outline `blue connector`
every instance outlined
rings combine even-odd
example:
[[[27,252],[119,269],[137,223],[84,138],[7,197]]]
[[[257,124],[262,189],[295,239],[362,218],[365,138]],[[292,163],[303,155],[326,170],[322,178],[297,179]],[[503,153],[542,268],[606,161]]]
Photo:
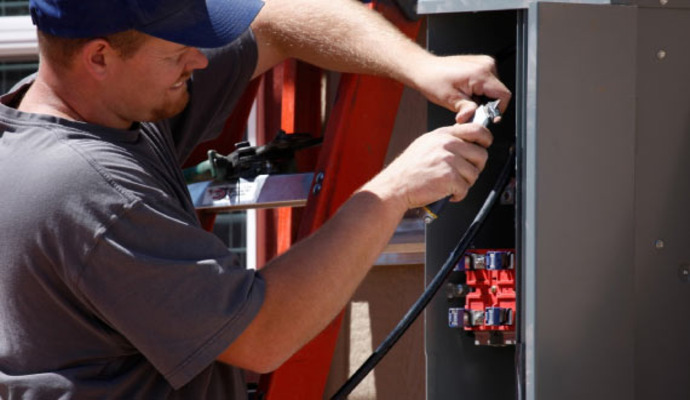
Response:
[[[512,255],[510,252],[498,251],[491,251],[486,254],[487,261],[486,262],[486,270],[497,270],[510,269],[512,266]]]
[[[462,328],[464,325],[463,320],[464,322],[464,312],[465,312],[464,308],[449,308],[448,313],[448,326],[451,328]]]
[[[489,307],[485,309],[485,325],[490,326],[495,326],[512,325],[512,310],[508,308],[494,307]]]

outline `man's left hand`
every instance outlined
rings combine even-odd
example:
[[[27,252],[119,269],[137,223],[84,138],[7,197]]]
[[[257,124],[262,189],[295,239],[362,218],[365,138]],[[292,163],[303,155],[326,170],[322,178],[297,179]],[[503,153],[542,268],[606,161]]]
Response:
[[[495,60],[489,56],[481,55],[464,55],[458,56],[433,57],[433,61],[427,63],[417,71],[415,80],[417,89],[431,101],[452,111],[456,112],[456,121],[460,123],[470,118],[474,113],[477,107],[474,99],[482,96],[492,99],[500,99],[499,106],[501,113],[505,112],[512,95],[506,86],[498,79]]]

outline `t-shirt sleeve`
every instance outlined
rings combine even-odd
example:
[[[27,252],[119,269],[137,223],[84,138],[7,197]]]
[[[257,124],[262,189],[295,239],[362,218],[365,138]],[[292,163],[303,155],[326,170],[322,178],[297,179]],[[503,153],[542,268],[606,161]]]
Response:
[[[235,265],[234,258],[221,241],[191,223],[172,206],[167,209],[162,205],[151,206],[140,202],[136,202],[102,231],[76,283],[78,289],[100,317],[148,359],[176,390],[180,388],[213,362],[246,328],[260,309],[264,298],[265,284],[259,273]]]
[[[190,100],[186,109],[179,115],[170,120],[170,126],[177,151],[178,161],[183,162],[199,143],[213,139],[220,134],[227,119],[248,85],[256,67],[258,58],[258,50],[251,28],[230,44],[222,48],[202,50],[210,62],[205,69],[194,71],[189,83]]]

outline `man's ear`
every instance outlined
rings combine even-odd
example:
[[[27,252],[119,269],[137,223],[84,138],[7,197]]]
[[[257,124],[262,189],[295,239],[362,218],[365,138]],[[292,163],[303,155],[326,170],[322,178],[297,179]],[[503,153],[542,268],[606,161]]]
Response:
[[[109,42],[103,39],[93,39],[85,44],[80,51],[80,60],[83,66],[89,74],[93,76],[94,79],[101,80],[105,79],[119,57],[117,52],[110,46]]]

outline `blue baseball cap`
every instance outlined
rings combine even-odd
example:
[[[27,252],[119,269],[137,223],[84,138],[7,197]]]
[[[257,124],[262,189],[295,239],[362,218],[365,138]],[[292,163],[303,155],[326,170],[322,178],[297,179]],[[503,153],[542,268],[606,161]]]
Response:
[[[30,0],[30,10],[33,22],[41,31],[55,36],[69,38],[96,38],[132,29],[166,40],[193,47],[210,48],[221,47],[231,42],[245,32],[264,4],[261,0]]]

